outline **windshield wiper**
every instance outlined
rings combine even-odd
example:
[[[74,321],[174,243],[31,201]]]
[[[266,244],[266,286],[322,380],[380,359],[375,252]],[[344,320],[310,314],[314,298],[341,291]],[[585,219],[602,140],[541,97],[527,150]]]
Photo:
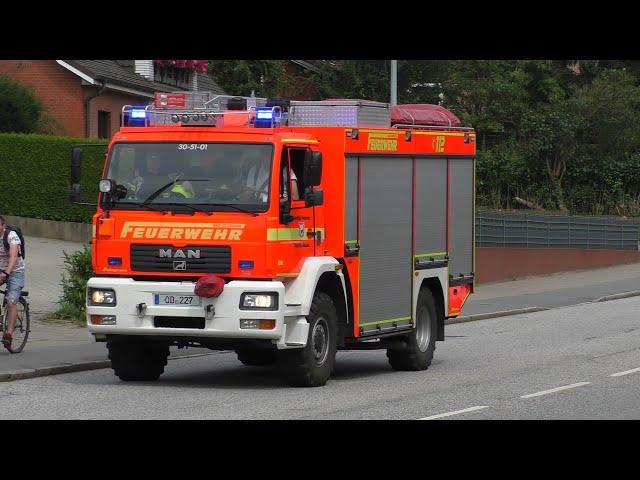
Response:
[[[253,216],[258,216],[258,213],[248,210],[239,207],[233,204],[225,203],[207,203],[202,205],[213,206],[221,206],[233,208],[244,213],[245,213],[249,214]]]
[[[159,195],[167,188],[172,185],[176,182],[176,180],[172,180],[155,191],[146,198],[141,204],[143,205],[147,205],[150,201],[154,199]]]
[[[210,179],[182,179],[179,177],[166,184],[161,187],[148,196],[141,204],[146,204],[161,194],[164,190],[178,181],[184,182],[187,181],[191,182],[198,181],[207,181]]]
[[[159,211],[165,214],[167,213],[166,209],[158,208],[151,206],[154,205],[158,205],[156,204],[147,204],[135,202],[127,201],[119,201],[114,203],[116,204],[114,205],[129,205],[142,206],[152,210]]]
[[[165,205],[180,206],[184,206],[189,208],[193,211],[195,211],[205,213],[212,216],[212,212],[204,210],[187,203],[171,202],[164,202],[160,204],[153,204],[156,205]]]

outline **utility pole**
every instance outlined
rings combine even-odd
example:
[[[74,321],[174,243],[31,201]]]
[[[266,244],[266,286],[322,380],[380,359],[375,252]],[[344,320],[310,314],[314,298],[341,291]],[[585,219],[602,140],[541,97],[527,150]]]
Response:
[[[397,105],[397,60],[391,60],[391,97],[390,101],[391,105]]]

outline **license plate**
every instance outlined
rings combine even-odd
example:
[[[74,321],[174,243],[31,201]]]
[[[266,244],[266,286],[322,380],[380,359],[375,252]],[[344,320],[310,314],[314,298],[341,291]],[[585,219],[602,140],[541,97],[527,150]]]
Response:
[[[155,301],[155,305],[187,306],[200,306],[200,297],[196,295],[174,294],[158,294],[154,294]]]

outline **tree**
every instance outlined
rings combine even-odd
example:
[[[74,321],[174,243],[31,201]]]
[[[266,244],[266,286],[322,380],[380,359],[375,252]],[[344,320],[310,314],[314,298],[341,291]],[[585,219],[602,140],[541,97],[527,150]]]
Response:
[[[258,97],[268,97],[277,96],[282,90],[286,83],[284,61],[280,60],[209,60],[209,73],[218,84],[227,92],[233,95],[250,96],[252,92]]]
[[[40,115],[42,110],[42,104],[35,98],[32,88],[11,80],[5,76],[0,75],[0,131],[5,132],[28,133],[38,131]]]
[[[317,84],[317,90],[319,98],[341,98],[364,99],[388,102],[390,95],[390,62],[385,60],[342,60],[333,62],[323,62],[319,64],[320,73],[315,76]]]
[[[580,209],[593,208],[594,213],[615,212],[617,207],[630,197],[637,199],[640,193],[640,171],[636,168],[640,151],[640,89],[637,78],[625,69],[602,69],[592,83],[575,89],[573,96],[574,108],[582,118],[582,125],[577,134],[578,153],[574,161],[574,165],[570,180],[576,193],[580,191]]]

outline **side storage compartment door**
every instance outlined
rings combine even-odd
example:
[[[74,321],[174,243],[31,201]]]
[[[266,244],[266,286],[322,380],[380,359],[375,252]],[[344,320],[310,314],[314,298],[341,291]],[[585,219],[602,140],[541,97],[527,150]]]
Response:
[[[450,283],[455,284],[472,283],[474,266],[474,217],[474,160],[471,156],[462,158],[449,158],[449,235],[450,263]]]
[[[395,157],[360,156],[360,204],[358,240],[360,244],[359,319],[360,335],[366,335],[393,331],[411,324],[412,277],[413,273],[412,258],[412,189],[413,163],[411,157]]]
[[[447,247],[447,159],[435,157],[417,157],[416,161],[415,198],[415,255],[416,259],[430,259],[441,260],[445,258],[448,252]]]

